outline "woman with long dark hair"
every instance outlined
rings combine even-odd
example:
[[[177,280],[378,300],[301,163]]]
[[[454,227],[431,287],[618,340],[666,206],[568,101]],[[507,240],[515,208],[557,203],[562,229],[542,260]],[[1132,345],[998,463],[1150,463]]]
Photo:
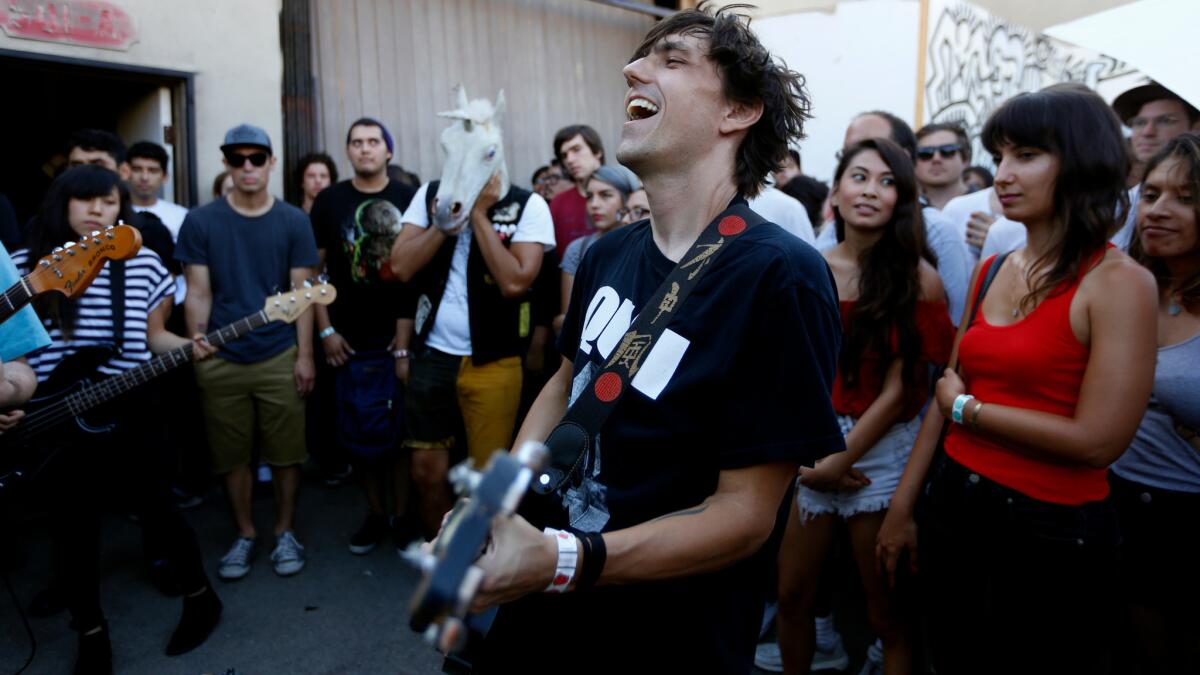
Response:
[[[846,437],[846,450],[818,461],[814,468],[801,469],[795,509],[791,509],[779,557],[779,612],[776,620],[785,673],[807,673],[816,650],[814,603],[822,564],[830,548],[838,519],[845,521],[867,600],[869,621],[883,643],[885,673],[910,673],[912,660],[910,637],[894,596],[876,572],[873,544],[919,426],[918,414],[929,397],[929,364],[945,363],[953,335],[942,285],[925,244],[918,189],[911,158],[898,146],[885,139],[871,139],[847,148],[838,164],[831,195],[839,243],[824,254],[837,284],[843,323],[843,343],[832,400]]]
[[[182,617],[167,646],[167,655],[182,654],[205,641],[223,609],[205,574],[195,536],[176,508],[169,487],[170,455],[163,446],[162,403],[145,384],[105,406],[115,431],[68,441],[44,479],[52,512],[55,588],[69,610],[81,638],[76,674],[111,673],[111,644],[99,599],[100,516],[104,505],[114,499],[140,519],[146,539],[165,553],[170,579],[184,596]],[[82,296],[68,301],[52,293],[35,301],[51,339],[51,345],[28,358],[40,382],[45,383],[68,358],[85,349],[109,346],[117,348],[109,358],[100,357],[93,378],[118,375],[150,360],[151,356],[190,343],[164,329],[172,304],[174,282],[158,255],[144,247],[130,260],[108,262]],[[86,165],[68,170],[52,183],[31,231],[29,248],[14,252],[13,260],[23,273],[55,247],[131,218],[129,193],[117,174],[100,166]],[[215,349],[200,340],[192,342],[196,357],[209,356]],[[123,316],[114,308],[124,306]]]
[[[1200,600],[1200,582],[1195,569],[1200,547],[1193,533],[1200,516],[1200,259],[1200,134],[1185,133],[1168,142],[1147,164],[1140,191],[1136,235],[1131,244],[1130,255],[1153,273],[1158,285],[1158,351],[1151,399],[1129,449],[1111,468],[1110,481],[1121,527],[1121,587],[1131,611],[1138,665],[1145,674],[1200,672],[1200,622],[1194,610]]]
[[[902,564],[917,570],[917,529],[913,510],[923,492],[919,571],[925,585],[932,661],[938,673],[1108,673],[1111,623],[1113,619],[1117,525],[1109,494],[1107,467],[1125,451],[1143,414],[1153,381],[1156,303],[1153,277],[1125,254],[1106,244],[1128,205],[1124,186],[1127,161],[1119,122],[1100,96],[1079,85],[1056,85],[1036,93],[1017,95],[998,108],[983,128],[982,141],[998,163],[994,186],[1006,218],[1026,224],[1028,244],[1002,260],[992,257],[978,265],[955,348],[960,371],[945,370],[878,538],[878,555],[889,573]],[[981,296],[981,283],[993,264],[998,267],[990,287]],[[935,453],[946,420],[950,420],[941,453]]]

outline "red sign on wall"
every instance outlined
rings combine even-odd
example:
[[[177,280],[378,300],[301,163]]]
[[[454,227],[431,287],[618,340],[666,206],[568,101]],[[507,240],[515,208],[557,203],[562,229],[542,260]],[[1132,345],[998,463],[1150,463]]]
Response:
[[[9,37],[63,43],[119,50],[127,50],[137,37],[132,18],[121,8],[112,3],[98,0],[0,0],[0,27]]]

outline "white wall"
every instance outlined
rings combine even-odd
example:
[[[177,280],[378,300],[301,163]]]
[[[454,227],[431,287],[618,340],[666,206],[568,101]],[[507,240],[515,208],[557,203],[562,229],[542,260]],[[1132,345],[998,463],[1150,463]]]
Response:
[[[836,166],[835,154],[841,147],[845,129],[851,119],[860,112],[875,109],[887,110],[912,123],[916,99],[920,4],[915,0],[863,0],[859,2],[839,2],[834,13],[811,12],[759,19],[752,24],[763,43],[793,69],[805,75],[813,102],[814,119],[809,122],[801,149],[804,173],[828,182]]]
[[[130,65],[185,71],[195,73],[195,124],[197,181],[202,202],[207,200],[212,179],[223,169],[219,148],[226,130],[245,121],[266,129],[277,151],[281,155],[283,126],[281,95],[283,66],[279,35],[279,13],[283,0],[206,0],[197,3],[180,0],[111,0],[133,17],[139,38],[126,52],[12,38],[0,32],[0,48],[5,49]],[[271,192],[282,196],[283,178],[281,160],[272,179]]]

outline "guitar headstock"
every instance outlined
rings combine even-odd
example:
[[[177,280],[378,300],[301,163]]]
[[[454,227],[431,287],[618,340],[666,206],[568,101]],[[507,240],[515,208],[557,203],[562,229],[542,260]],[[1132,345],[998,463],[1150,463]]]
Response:
[[[267,299],[263,309],[269,320],[276,320],[289,323],[293,322],[306,310],[313,304],[328,305],[336,299],[336,288],[327,282],[318,280],[309,280],[301,288],[278,294]]]
[[[140,231],[129,225],[120,224],[94,231],[76,241],[66,243],[38,261],[25,279],[33,294],[56,290],[70,299],[82,293],[94,280],[108,260],[125,260],[133,257],[141,249],[142,239]]]

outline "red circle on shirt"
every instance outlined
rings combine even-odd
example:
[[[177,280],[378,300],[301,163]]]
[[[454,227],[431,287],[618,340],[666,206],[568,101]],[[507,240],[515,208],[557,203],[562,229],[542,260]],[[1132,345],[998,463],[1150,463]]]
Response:
[[[718,225],[718,231],[723,236],[733,236],[742,233],[746,228],[746,222],[741,217],[735,216],[727,216],[720,221]]]
[[[594,387],[594,392],[599,400],[606,403],[613,401],[619,396],[623,387],[621,377],[615,373],[610,372],[602,374],[597,380]]]
[[[559,586],[563,585],[567,583],[568,579],[565,574],[560,574],[555,577],[553,585]]]

